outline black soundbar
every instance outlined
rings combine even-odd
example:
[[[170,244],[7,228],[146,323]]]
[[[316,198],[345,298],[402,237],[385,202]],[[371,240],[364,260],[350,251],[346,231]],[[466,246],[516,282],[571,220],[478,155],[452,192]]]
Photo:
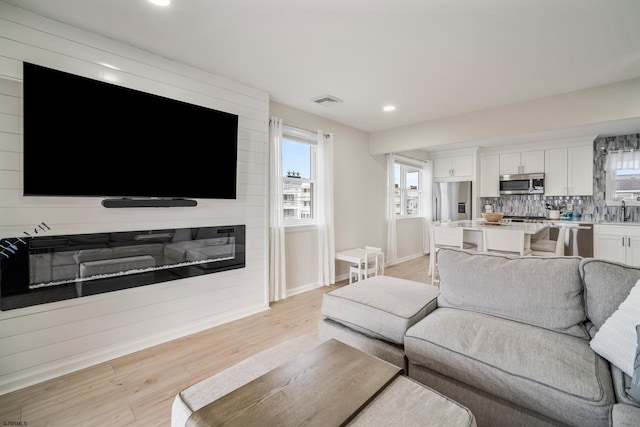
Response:
[[[125,198],[121,199],[106,199],[102,200],[102,205],[106,208],[128,208],[151,207],[190,207],[197,206],[197,201],[190,199],[132,199]]]

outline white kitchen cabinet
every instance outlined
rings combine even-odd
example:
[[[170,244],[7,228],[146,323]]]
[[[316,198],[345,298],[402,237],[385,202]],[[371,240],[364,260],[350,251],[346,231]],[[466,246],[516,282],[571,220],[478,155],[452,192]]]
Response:
[[[568,165],[568,153],[566,148],[561,148],[557,149],[545,150],[545,196],[560,196],[567,195]]]
[[[461,155],[459,156],[438,158],[434,159],[434,179],[465,178],[471,179],[473,174],[473,155]]]
[[[544,171],[545,163],[544,150],[536,150],[523,152],[501,154],[499,167],[500,171],[500,175],[520,174],[531,173],[540,173]]]
[[[480,157],[480,197],[499,197],[499,163],[500,165],[499,155],[485,155]]]
[[[587,146],[568,148],[568,179],[567,183],[571,195],[593,195],[593,172],[594,166],[593,151],[593,147],[591,144]]]
[[[606,225],[596,224],[594,227],[594,257],[635,266],[640,266],[640,225]]]
[[[590,145],[586,146],[582,146],[563,148],[545,150],[545,196],[562,196],[569,195],[576,196],[593,195],[593,148]]]

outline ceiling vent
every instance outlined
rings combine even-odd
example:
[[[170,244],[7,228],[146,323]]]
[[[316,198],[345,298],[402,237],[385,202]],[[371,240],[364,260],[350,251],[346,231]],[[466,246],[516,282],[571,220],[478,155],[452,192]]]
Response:
[[[327,106],[333,105],[336,104],[344,102],[340,99],[334,96],[328,95],[326,95],[313,99],[313,103],[314,102],[320,105]]]

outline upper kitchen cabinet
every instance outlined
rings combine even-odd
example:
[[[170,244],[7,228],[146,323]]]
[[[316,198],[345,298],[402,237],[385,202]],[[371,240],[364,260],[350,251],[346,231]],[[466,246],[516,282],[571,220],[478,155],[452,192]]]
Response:
[[[544,171],[545,165],[545,150],[536,150],[534,151],[530,151],[501,154],[500,157],[500,175],[522,174],[531,173],[540,173]]]
[[[499,174],[500,156],[496,154],[497,155],[484,155],[480,157],[480,197],[499,197]]]
[[[591,144],[587,146],[580,146],[545,150],[545,196],[578,196],[593,195],[593,148]]]
[[[461,155],[449,157],[434,158],[434,179],[439,180],[449,180],[453,178],[459,178],[472,179],[473,175],[473,155],[469,154],[470,155]]]

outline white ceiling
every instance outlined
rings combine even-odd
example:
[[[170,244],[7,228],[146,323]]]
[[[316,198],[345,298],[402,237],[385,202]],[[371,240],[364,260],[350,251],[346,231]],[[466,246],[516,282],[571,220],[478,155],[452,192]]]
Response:
[[[387,129],[431,119],[549,96],[633,78],[640,77],[640,0],[176,0],[167,8],[156,7],[143,0],[7,0],[6,2],[71,25],[85,29],[151,52],[269,92],[272,100],[370,132]],[[315,105],[311,99],[328,94],[341,98],[345,103],[329,106]],[[382,106],[395,103],[397,111],[384,114]]]

